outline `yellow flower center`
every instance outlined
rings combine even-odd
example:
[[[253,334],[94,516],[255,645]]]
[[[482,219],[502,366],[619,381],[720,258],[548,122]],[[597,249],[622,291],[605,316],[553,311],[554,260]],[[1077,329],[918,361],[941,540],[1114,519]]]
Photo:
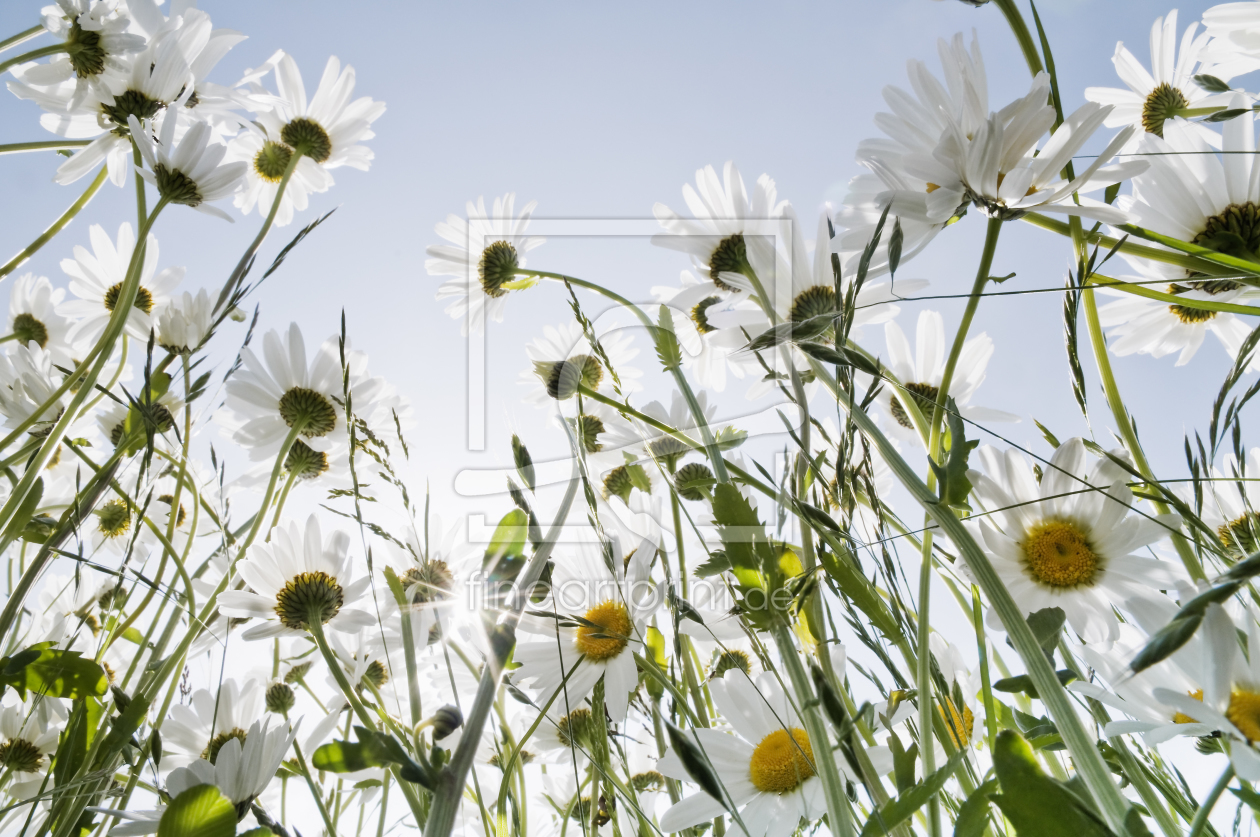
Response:
[[[925,191],[929,194],[941,188],[939,185],[931,182],[927,182]]]
[[[589,659],[599,662],[617,657],[627,646],[632,630],[632,623],[627,609],[622,603],[608,600],[587,611],[583,618],[590,624],[578,627],[575,644],[578,651]]]
[[[1231,693],[1230,700],[1225,713],[1228,720],[1252,743],[1260,741],[1260,693],[1236,688]]]
[[[1181,712],[1176,712],[1173,717],[1173,723],[1178,724],[1198,723],[1197,720]],[[1188,693],[1192,698],[1201,702],[1203,698],[1203,690],[1199,689]]]
[[[793,790],[806,780],[815,775],[813,764],[813,752],[806,732],[798,727],[790,730],[779,729],[766,736],[755,748],[749,764],[752,783],[761,791],[782,794]]]
[[[1025,565],[1030,575],[1042,585],[1054,588],[1069,588],[1091,585],[1095,580],[1100,567],[1099,558],[1092,549],[1085,533],[1074,523],[1062,520],[1047,520],[1037,524],[1030,529],[1022,545],[1026,560]]]
[[[970,742],[974,729],[974,715],[971,709],[964,704],[961,715],[952,700],[947,698],[943,705],[938,705],[938,711],[947,726],[951,740],[957,748],[962,748]]]

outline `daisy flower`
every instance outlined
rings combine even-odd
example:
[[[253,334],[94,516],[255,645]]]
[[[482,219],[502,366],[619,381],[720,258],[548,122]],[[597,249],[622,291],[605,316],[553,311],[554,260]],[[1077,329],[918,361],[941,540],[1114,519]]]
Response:
[[[1215,529],[1225,551],[1234,558],[1240,559],[1257,551],[1260,540],[1260,476],[1260,448],[1252,448],[1241,464],[1232,452],[1226,454],[1221,468],[1213,467],[1210,475],[1212,479],[1205,483],[1204,502],[1202,513],[1204,522]]]
[[[136,244],[135,234],[130,223],[120,224],[116,244],[99,224],[89,229],[92,252],[76,244],[73,259],[62,259],[61,268],[71,278],[68,291],[76,297],[59,305],[56,312],[74,321],[67,338],[72,342],[95,343],[105,331],[121,291]],[[159,256],[158,240],[151,233],[147,239],[135,302],[126,320],[125,333],[139,341],[147,341],[153,326],[153,313],[166,305],[174,288],[182,281],[185,271],[183,267],[168,268],[156,273]]]
[[[1114,641],[1119,634],[1114,608],[1134,598],[1144,598],[1175,585],[1182,574],[1168,563],[1132,554],[1177,530],[1181,519],[1174,515],[1129,515],[1135,497],[1126,484],[1128,473],[1106,458],[1087,469],[1085,444],[1078,437],[1061,444],[1043,470],[1039,485],[1028,458],[1013,449],[1003,453],[988,445],[976,450],[981,469],[967,471],[979,502],[994,513],[979,516],[980,541],[1014,600],[1026,614],[1050,607],[1062,607],[1072,628],[1087,642]],[[990,624],[997,629],[996,612],[989,610]]]
[[[275,455],[295,424],[302,423],[298,441],[315,453],[326,453],[347,437],[342,402],[344,391],[338,345],[334,338],[326,339],[308,364],[305,342],[299,327],[294,322],[284,335],[273,330],[264,335],[261,358],[249,346],[241,349],[242,368],[227,382],[225,412],[220,414],[220,420],[234,430],[233,439],[247,449],[254,460],[266,459]]]
[[[959,649],[938,633],[932,633],[929,640],[932,653],[939,667],[949,693],[947,697],[937,705],[938,715],[945,721],[951,739],[956,747],[977,745],[984,741],[984,736],[976,736],[976,730],[984,727],[984,702],[977,697],[982,687],[982,675],[978,667],[974,672],[968,667]]]
[[[465,219],[450,213],[445,221],[435,225],[435,232],[450,244],[428,246],[425,267],[429,275],[456,277],[443,283],[437,291],[436,299],[452,299],[445,312],[453,318],[463,318],[463,334],[482,332],[487,318],[501,323],[507,294],[511,290],[528,286],[532,281],[518,276],[525,267],[524,254],[545,242],[544,238],[524,235],[536,202],[527,203],[518,217],[514,212],[515,194],[508,193],[501,198],[496,198],[488,214],[483,197],[467,204]]]
[[[149,169],[138,169],[146,181],[155,186],[163,199],[169,202],[189,206],[201,212],[232,221],[231,215],[208,204],[236,192],[247,168],[245,162],[223,162],[226,146],[211,141],[212,130],[208,124],[200,122],[194,124],[177,143],[175,135],[181,112],[177,110],[166,114],[162,120],[160,136],[156,139],[144,131],[134,116],[129,117],[131,132]]]
[[[52,702],[32,693],[27,701],[11,700],[0,706],[0,763],[6,773],[11,773],[4,791],[16,799],[27,799],[39,794],[52,756],[56,752],[62,724],[55,722],[45,704]]]
[[[1113,107],[1103,124],[1111,128],[1133,125],[1148,133],[1162,137],[1165,120],[1179,118],[1178,111],[1189,108],[1224,107],[1231,94],[1210,94],[1192,80],[1197,73],[1210,72],[1228,82],[1230,75],[1220,76],[1218,69],[1199,66],[1210,37],[1207,32],[1196,35],[1199,23],[1193,21],[1182,36],[1178,55],[1177,29],[1178,13],[1174,8],[1166,17],[1156,18],[1150,33],[1151,71],[1147,70],[1122,42],[1117,43],[1112,61],[1120,78],[1129,88],[1088,87],[1085,91],[1086,100]],[[1200,133],[1205,141],[1213,144],[1220,143],[1217,135],[1203,123],[1186,123]],[[1130,144],[1135,146],[1139,133]]]
[[[172,297],[170,302],[159,312],[157,342],[161,347],[174,354],[190,354],[196,351],[210,335],[214,321],[213,303],[206,289],[201,288],[195,297],[187,290],[180,297]]]
[[[5,419],[5,428],[14,429],[33,416],[53,397],[65,377],[54,368],[52,355],[32,341],[0,356],[0,413]],[[62,393],[56,405],[51,405],[39,415],[41,420],[32,425],[27,432],[34,436],[46,435],[70,399],[69,393]]]
[[[224,744],[215,763],[199,759],[172,772],[167,779],[166,790],[172,798],[193,787],[204,784],[214,785],[239,810],[248,810],[249,806],[270,784],[296,737],[296,730],[285,723],[270,730],[263,721],[254,721],[243,741],[233,738]],[[165,808],[146,811],[130,811],[107,809],[93,809],[129,822],[111,829],[111,834],[126,837],[156,833]]]
[[[746,274],[753,271],[765,277],[773,267],[773,238],[757,230],[765,222],[777,218],[783,205],[777,202],[777,191],[773,180],[764,174],[759,177],[750,199],[741,175],[732,161],[725,164],[721,180],[712,166],[696,171],[696,187],[686,183],[683,188],[684,200],[694,217],[690,219],[680,216],[661,202],[654,205],[653,214],[667,233],[653,236],[653,244],[689,254],[700,271],[707,275],[718,288],[729,291],[749,288]]]
[[[717,328],[708,320],[707,311],[727,299],[727,294],[714,286],[710,281],[700,279],[690,271],[683,270],[680,279],[680,287],[658,286],[652,288],[652,294],[660,303],[676,310],[673,316],[675,333],[683,350],[685,363],[695,371],[696,378],[702,386],[720,392],[725,388],[728,370],[734,378],[743,379],[748,367],[748,360],[737,353],[746,342],[741,335],[735,341],[733,333],[717,334]]]
[[[686,734],[705,751],[732,803],[738,808],[750,837],[788,837],[798,829],[803,818],[809,824],[827,813],[822,781],[817,775],[815,759],[830,754],[816,753],[797,713],[773,675],[764,672],[755,681],[736,670],[708,683],[714,704],[735,734],[715,729],[693,729]],[[686,797],[669,808],[660,818],[660,828],[666,832],[677,832],[726,814],[725,805],[703,791]],[[684,781],[691,780],[682,762],[671,747],[656,765],[661,774]],[[842,758],[835,760],[842,773],[848,774]]]
[[[122,76],[131,68],[127,57],[144,48],[145,37],[128,31],[132,22],[126,13],[129,9],[125,6],[120,10],[118,0],[57,0],[56,5],[44,8],[41,22],[46,31],[64,42],[66,52],[52,55],[47,63],[31,63],[15,69],[14,74],[25,85],[44,87],[69,83],[72,91],[70,105],[83,100],[88,94],[90,86],[106,74]]]
[[[914,352],[899,325],[893,321],[885,323],[885,337],[888,353],[887,368],[902,384],[905,389],[889,384],[882,389],[881,402],[895,422],[898,434],[905,438],[919,438],[902,401],[913,396],[917,408],[929,421],[937,400],[947,357],[946,339],[942,316],[939,312],[925,310],[920,312],[917,322]],[[967,340],[959,357],[949,393],[955,400],[963,417],[973,421],[1017,422],[1020,418],[1010,413],[969,404],[971,398],[984,380],[987,365],[994,352],[993,342],[984,332]]]
[[[658,401],[649,402],[641,408],[641,412],[698,442],[701,435],[694,417],[685,398],[675,390],[668,410]],[[648,455],[652,458],[675,462],[693,449],[677,439],[650,426],[638,423]],[[717,404],[709,405],[706,391],[701,391],[696,394],[696,400],[707,425],[712,429],[712,420],[716,412]]]
[[[74,368],[73,356],[74,348],[68,339],[70,324],[65,317],[57,313],[57,307],[64,301],[65,289],[54,288],[49,278],[28,273],[14,280],[9,299],[8,334],[12,334],[20,346],[33,342],[53,356],[57,364],[69,368]]]
[[[956,215],[961,207],[970,202],[991,218],[1016,219],[1030,211],[1054,212],[1076,215],[1107,223],[1123,223],[1128,217],[1117,208],[1086,199],[1076,204],[1072,195],[1126,179],[1146,169],[1146,160],[1135,160],[1103,168],[1137,131],[1132,125],[1122,130],[1086,168],[1070,182],[1061,179],[1060,173],[1103,123],[1112,108],[1089,102],[1070,114],[1039,150],[1036,145],[1055,123],[1055,110],[1048,103],[1050,84],[1048,75],[1038,74],[1028,95],[987,118],[971,135],[952,119],[932,152],[908,154],[905,168],[927,184],[926,220],[942,224]]]
[[[607,711],[615,724],[625,720],[630,694],[637,686],[638,676],[633,654],[642,647],[646,621],[659,602],[649,580],[649,569],[654,550],[629,543],[633,551],[622,549],[620,542],[614,540],[613,570],[604,563],[602,549],[581,548],[575,556],[557,560],[553,570],[551,595],[538,609],[556,612],[560,620],[529,616],[521,621],[520,630],[541,635],[540,639],[517,643],[514,659],[522,665],[513,673],[513,681],[537,690],[543,703],[560,688],[567,674],[560,706],[572,710],[591,692],[597,681],[604,678]]]
[[[354,579],[352,561],[348,554],[349,538],[342,530],[323,536],[318,518],[312,514],[303,527],[292,521],[273,528],[270,543],[251,545],[246,558],[236,568],[248,587],[247,591],[226,591],[219,597],[220,609],[225,615],[244,618],[257,617],[264,620],[244,631],[243,638],[249,640],[303,635],[314,620],[341,632],[353,632],[376,623],[373,616],[351,607],[370,586],[370,578]]]
[[[907,154],[931,153],[951,123],[958,123],[968,136],[975,133],[988,115],[987,79],[978,39],[973,35],[970,50],[966,48],[961,32],[949,40],[937,40],[944,84],[919,60],[908,61],[907,71],[913,92],[887,85],[881,93],[891,112],[877,113],[874,123],[886,136],[863,140],[858,147],[857,162],[870,171],[851,180],[841,209],[835,214],[838,231],[833,248],[840,254],[843,274],[852,276],[882,214],[893,199],[890,214],[900,219],[903,236],[901,263],[920,253],[947,223],[927,220],[928,183],[906,169]],[[869,266],[870,276],[878,276],[889,271],[888,248],[892,231],[887,227]]]
[[[234,196],[234,205],[247,216],[256,209],[263,217],[269,213],[279,191],[279,186],[291,158],[291,149],[281,143],[269,139],[263,134],[248,127],[229,143],[225,161],[244,161],[247,165],[243,186]],[[334,183],[332,175],[310,157],[303,155],[299,160],[281,198],[274,221],[276,226],[285,226],[292,222],[295,212],[308,209],[310,195],[327,191]]]
[[[1206,10],[1202,16],[1206,33],[1213,38],[1208,50],[1213,61],[1229,64],[1234,70],[1233,75],[1249,72],[1260,66],[1260,4],[1252,1],[1218,4]]]
[[[578,385],[606,394],[614,393],[613,371],[619,376],[622,392],[634,392],[642,387],[638,380],[642,372],[629,364],[640,352],[633,345],[633,338],[626,328],[596,336],[613,370],[606,369],[604,361],[593,349],[581,326],[576,322],[570,321],[558,327],[545,326],[542,335],[526,345],[526,354],[531,362],[531,368],[521,372],[520,379],[531,388],[524,400],[539,406],[547,406],[557,400],[568,400],[576,394]]]
[[[200,689],[191,694],[188,705],[181,703],[172,706],[162,729],[163,756],[162,767],[167,770],[185,766],[198,759],[206,759],[211,765],[215,764],[224,745],[230,740],[245,741],[250,724],[263,715],[264,697],[264,683],[251,679],[240,682],[231,678],[225,678],[216,692]]]
[[[1155,688],[1153,695],[1189,720],[1203,724],[1231,739],[1232,745],[1228,749],[1231,762],[1240,778],[1250,781],[1260,780],[1260,753],[1254,747],[1260,743],[1260,652],[1260,626],[1250,608],[1244,614],[1247,647],[1251,650],[1249,658],[1241,649],[1238,636],[1239,630],[1222,605],[1210,604],[1201,628],[1206,646],[1206,659],[1202,695],[1166,688]]]

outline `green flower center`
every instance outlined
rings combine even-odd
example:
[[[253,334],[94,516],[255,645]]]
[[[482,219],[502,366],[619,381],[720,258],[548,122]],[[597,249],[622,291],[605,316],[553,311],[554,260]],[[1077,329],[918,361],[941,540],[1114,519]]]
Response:
[[[272,684],[268,689],[265,696],[265,704],[268,711],[283,715],[292,709],[296,701],[295,693],[289,685],[281,682]]]
[[[314,480],[329,470],[329,459],[325,452],[315,451],[299,439],[294,441],[286,457],[284,467],[287,472],[293,475],[298,479],[309,480]]]
[[[159,193],[172,203],[195,207],[203,202],[195,181],[183,172],[177,169],[170,169],[161,163],[154,165],[154,173]]]
[[[548,395],[557,400],[565,400],[576,394],[579,384],[591,390],[597,390],[603,378],[603,370],[601,362],[595,356],[581,354],[562,361],[543,361],[535,362],[535,372],[542,380]]]
[[[285,144],[309,157],[317,163],[323,163],[329,159],[332,149],[331,139],[323,127],[310,118],[300,117],[285,125],[281,132],[281,138]]]
[[[1188,107],[1189,103],[1180,90],[1166,83],[1160,83],[1148,96],[1144,103],[1142,115],[1142,125],[1146,131],[1162,138],[1163,134],[1163,125],[1166,119],[1174,117],[1177,111]]]
[[[509,293],[501,287],[505,284],[514,281],[519,267],[519,258],[515,246],[506,241],[500,240],[492,243],[483,250],[478,266],[479,279],[484,293],[491,298],[499,298]]]
[[[322,624],[326,623],[338,614],[344,602],[344,590],[333,577],[321,571],[301,573],[289,580],[281,591],[277,592],[275,611],[281,623],[287,627],[296,630],[306,630],[313,619]]]
[[[715,304],[721,301],[719,297],[715,296],[711,296],[702,300],[693,307],[690,312],[690,316],[697,329],[700,334],[705,334],[710,333],[716,330],[709,322],[707,316],[707,310]]]
[[[104,503],[96,512],[98,519],[98,530],[106,539],[114,539],[125,535],[129,529],[131,520],[130,510],[126,502],[120,499],[116,499]]]
[[[635,774],[631,777],[631,786],[640,793],[663,790],[666,786],[666,779],[662,774],[656,771],[646,771],[641,773]]]
[[[751,267],[747,258],[746,242],[742,234],[737,233],[722,240],[714,250],[709,260],[710,278],[717,287],[729,291],[739,290],[720,279],[720,274],[724,272],[744,274],[751,272]]]
[[[104,114],[119,127],[124,128],[128,127],[128,117],[134,115],[141,121],[153,118],[163,106],[161,102],[151,99],[143,93],[133,90],[128,90],[123,93],[115,96],[112,104],[102,104],[101,107]]]
[[[369,684],[378,689],[387,683],[389,679],[389,673],[385,666],[378,660],[373,660],[368,664],[362,677],[362,681],[364,685]]]
[[[291,428],[302,421],[301,435],[311,438],[325,436],[336,427],[336,410],[328,398],[316,391],[301,387],[294,387],[285,392],[279,400],[279,413],[287,425]]]
[[[620,497],[623,501],[628,503],[630,495],[634,487],[628,466],[618,466],[610,471],[604,478],[602,487],[604,499],[614,496]]]
[[[929,383],[904,383],[904,390],[910,394],[916,406],[924,417],[929,417],[934,409],[939,393],[939,388]],[[914,425],[908,413],[896,395],[891,395],[890,400],[890,411],[894,419],[902,426],[907,429],[913,429]]]
[[[267,140],[254,157],[253,164],[254,171],[263,180],[272,183],[278,183],[282,178],[292,158],[292,150],[285,145]]]
[[[453,575],[447,563],[441,560],[433,559],[424,562],[419,566],[408,569],[402,578],[403,587],[413,602],[424,603],[441,600],[448,598],[453,587]]]
[[[1226,254],[1251,261],[1260,261],[1260,208],[1253,202],[1249,201],[1241,204],[1232,204],[1206,220],[1205,228],[1192,239],[1192,243]],[[1222,290],[1240,287],[1237,283],[1228,283],[1231,287]],[[1216,294],[1222,291],[1211,291]]]
[[[106,54],[105,50],[101,44],[101,35],[98,31],[84,30],[76,19],[71,25],[66,42],[66,48],[70,62],[78,79],[84,79],[96,76],[104,71]]]
[[[590,710],[583,708],[579,708],[562,717],[557,723],[557,736],[564,747],[583,746],[588,746],[594,731],[594,722]]]
[[[817,316],[837,313],[836,294],[834,286],[815,285],[802,292],[793,300],[789,313],[789,319],[793,322],[803,322]]]
[[[711,667],[710,678],[722,677],[727,671],[738,670],[746,674],[751,674],[752,667],[749,655],[744,651],[737,649],[729,649],[719,654]]]
[[[600,435],[606,431],[605,425],[599,417],[582,414],[576,422],[578,433],[584,449],[588,453],[595,453],[603,450],[603,444],[598,441]]]
[[[231,740],[239,741],[243,748],[246,739],[247,731],[238,727],[216,735],[212,738],[201,754],[201,758],[215,764],[222,747]]]
[[[151,427],[155,434],[168,432],[174,425],[174,419],[168,408],[159,403],[152,403],[147,405],[139,404],[137,408],[140,414],[139,426],[131,428],[133,432],[140,432],[143,428]],[[126,419],[114,427],[110,435],[111,443],[117,448],[128,436]]]
[[[18,342],[22,345],[26,345],[33,341],[41,348],[46,348],[49,337],[47,327],[39,320],[30,314],[22,313],[14,317],[13,332]]]
[[[151,292],[143,287],[139,287],[137,291],[133,306],[147,314],[151,313],[154,306],[154,300]],[[117,304],[122,288],[122,283],[117,283],[109,288],[105,293],[103,301],[105,308],[112,312]]]
[[[17,772],[34,772],[40,769],[43,763],[43,758],[38,748],[31,742],[21,738],[7,740],[0,744],[0,763],[5,769]]]
[[[678,494],[686,500],[697,501],[706,499],[708,486],[714,483],[714,477],[712,471],[702,463],[695,462],[687,464],[678,469],[675,475],[675,483]]]

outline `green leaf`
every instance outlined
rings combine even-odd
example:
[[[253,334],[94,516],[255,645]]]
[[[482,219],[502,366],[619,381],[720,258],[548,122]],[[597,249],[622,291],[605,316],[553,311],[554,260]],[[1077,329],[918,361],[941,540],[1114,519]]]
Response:
[[[1243,786],[1235,788],[1229,788],[1230,792],[1236,796],[1244,803],[1254,810],[1260,813],[1260,793],[1249,787]]]
[[[532,460],[527,449],[516,434],[512,434],[511,443],[514,460],[518,474],[532,493],[535,489],[535,473]]]
[[[237,820],[235,806],[214,785],[202,784],[188,789],[176,796],[166,807],[160,819],[157,833],[158,837],[235,837]]]
[[[109,689],[108,678],[103,668],[91,659],[86,659],[78,652],[51,648],[51,643],[40,643],[17,655],[0,659],[0,683],[15,688],[24,699],[28,690],[37,692],[49,697],[73,700],[89,696],[103,697]]]
[[[374,746],[360,742],[333,741],[319,747],[312,756],[311,764],[315,769],[336,773],[348,773],[375,767],[383,767],[387,762],[380,755]]]
[[[1208,92],[1213,93],[1221,93],[1228,92],[1232,89],[1229,84],[1218,77],[1208,74],[1197,74],[1193,76],[1193,80],[1199,87]]]
[[[1026,620],[1028,625],[1043,651],[1053,664],[1053,654],[1059,643],[1066,620],[1065,612],[1061,608],[1052,607],[1042,609],[1029,615]]]
[[[241,833],[236,837],[275,837],[275,832],[268,828],[263,826],[260,826]]]
[[[675,370],[681,366],[681,349],[674,331],[672,314],[668,306],[660,305],[658,324],[654,330],[654,338],[657,355],[665,370]]]
[[[725,482],[714,487],[713,506],[714,519],[718,523],[725,553],[733,571],[742,585],[749,586],[761,586],[760,571],[764,563],[764,556],[757,555],[763,545],[768,548],[762,523],[748,501],[735,486]]]
[[[1010,693],[1024,693],[1034,700],[1040,698],[1031,680],[1028,675],[1019,675],[1013,677],[1000,679],[992,684],[992,690]],[[1056,675],[1061,684],[1065,686],[1079,678],[1075,671],[1067,669],[1056,670]]]
[[[998,790],[998,779],[990,779],[975,789],[960,807],[955,822],[953,837],[981,837],[985,830],[989,820],[989,813],[991,802],[991,795]]]
[[[24,535],[24,531],[33,518],[42,498],[44,490],[44,479],[38,478],[16,511],[8,526],[4,530],[3,536],[0,540],[0,551],[4,550],[18,538]]]
[[[802,342],[798,346],[802,351],[819,361],[836,365],[849,366],[876,377],[880,376],[882,371],[877,363],[873,363],[860,353],[837,348],[820,343],[808,342]]]
[[[994,766],[1002,793],[991,797],[1012,824],[1018,837],[1112,837],[1112,833],[1090,804],[1061,783],[1043,772],[1027,742],[1015,732],[1007,730],[1000,733],[995,741]]]
[[[694,575],[701,578],[706,578],[719,575],[723,572],[731,569],[731,564],[724,551],[718,550],[714,550],[711,554],[710,559],[700,564],[694,571]]]
[[[957,405],[953,398],[948,398],[945,405],[949,436],[949,450],[943,465],[929,459],[930,464],[938,479],[938,493],[942,503],[958,509],[971,510],[967,500],[972,488],[970,481],[967,476],[969,453],[979,444],[978,440],[968,441],[965,437],[965,427]]]
[[[1238,109],[1226,109],[1209,115],[1200,121],[1210,123],[1229,121],[1248,113],[1249,109],[1244,108]]]
[[[869,817],[861,832],[861,837],[874,837],[888,833],[911,816],[931,799],[940,790],[956,769],[963,756],[961,752],[955,754],[946,764],[923,781],[886,803]]]
[[[665,640],[662,633],[656,628],[648,626],[645,639],[646,654],[655,664],[659,670],[663,671],[667,670],[668,664],[665,652]],[[658,701],[664,694],[664,686],[654,678],[648,677],[645,685],[650,696]]]
[[[528,515],[521,509],[515,508],[505,514],[498,524],[485,554],[483,564],[484,569],[490,569],[505,557],[514,557],[523,555],[528,528]]]
[[[670,722],[666,721],[670,743],[690,778],[705,792],[724,805],[726,804],[722,793],[721,782],[716,771],[701,748],[680,729]]]
[[[899,265],[904,242],[904,234],[901,226],[899,217],[895,217],[893,228],[887,248],[889,272],[891,276],[895,276],[895,272]]]
[[[88,750],[100,727],[101,718],[104,713],[104,704],[92,696],[75,701],[69,721],[61,734],[56,753],[53,774],[54,784],[59,787],[71,782],[86,756]]]
[[[918,755],[918,743],[912,742],[908,751],[896,734],[892,733],[887,742],[892,753],[894,768],[894,778],[898,793],[903,793],[913,788],[915,781],[915,767]]]

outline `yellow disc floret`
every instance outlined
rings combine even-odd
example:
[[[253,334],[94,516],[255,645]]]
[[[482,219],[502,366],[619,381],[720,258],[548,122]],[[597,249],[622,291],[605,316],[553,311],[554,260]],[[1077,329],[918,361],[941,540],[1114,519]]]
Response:
[[[1199,723],[1196,719],[1189,716],[1181,712],[1176,712],[1173,717],[1173,722],[1176,724]],[[1192,698],[1201,702],[1203,699],[1203,690],[1199,689],[1188,693]]]
[[[632,632],[632,622],[624,603],[608,600],[585,612],[584,618],[587,623],[578,628],[575,644],[578,651],[590,660],[597,661],[605,661],[616,657],[626,648]]]
[[[780,729],[766,736],[755,748],[749,764],[752,783],[762,792],[785,793],[793,790],[806,780],[815,775],[813,751],[806,732],[800,728]]]
[[[1061,589],[1092,585],[1100,570],[1100,559],[1091,547],[1086,533],[1075,523],[1064,520],[1047,520],[1038,523],[1029,529],[1022,545],[1025,556],[1025,567],[1034,580],[1045,586]]]
[[[1235,688],[1231,693],[1230,700],[1225,713],[1227,718],[1249,741],[1254,743],[1260,740],[1260,693],[1246,689]]]

